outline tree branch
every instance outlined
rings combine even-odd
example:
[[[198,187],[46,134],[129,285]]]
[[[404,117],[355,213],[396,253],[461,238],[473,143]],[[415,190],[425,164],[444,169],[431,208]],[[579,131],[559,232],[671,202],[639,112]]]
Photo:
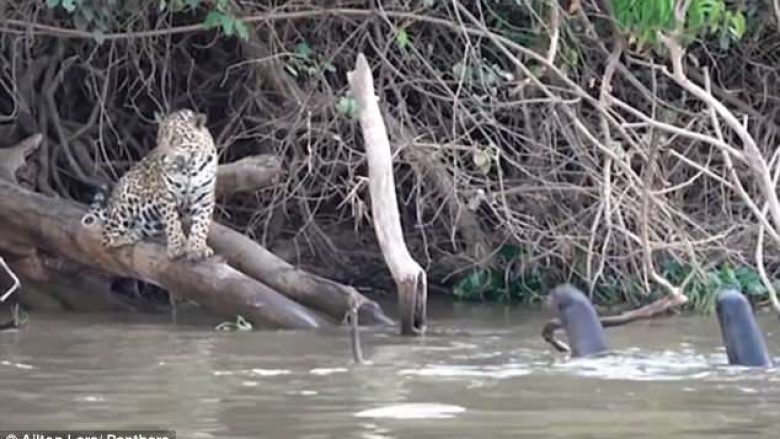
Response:
[[[361,53],[357,58],[355,69],[346,74],[353,95],[358,102],[360,123],[362,128],[369,170],[369,189],[371,196],[371,207],[375,232],[386,262],[397,285],[399,296],[399,310],[401,314],[401,333],[405,335],[422,334],[425,330],[427,291],[426,273],[410,254],[404,240],[394,183],[392,154],[386,128],[377,101],[371,71],[365,56]]]

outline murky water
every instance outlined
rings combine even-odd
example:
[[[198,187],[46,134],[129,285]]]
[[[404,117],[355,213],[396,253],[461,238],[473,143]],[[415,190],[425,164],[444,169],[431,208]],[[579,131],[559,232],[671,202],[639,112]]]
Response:
[[[563,362],[538,336],[545,315],[496,307],[456,306],[432,308],[430,335],[418,340],[402,339],[389,332],[364,332],[363,345],[369,365],[353,366],[346,332],[337,330],[321,334],[298,332],[221,333],[202,326],[172,326],[164,322],[118,322],[102,317],[34,315],[24,331],[0,334],[0,428],[172,428],[180,438],[532,438],[777,438],[780,433],[780,370],[760,371],[727,367],[715,317],[674,317],[607,330],[608,338],[620,355],[600,359]],[[780,361],[780,322],[770,315],[759,318],[774,357]]]

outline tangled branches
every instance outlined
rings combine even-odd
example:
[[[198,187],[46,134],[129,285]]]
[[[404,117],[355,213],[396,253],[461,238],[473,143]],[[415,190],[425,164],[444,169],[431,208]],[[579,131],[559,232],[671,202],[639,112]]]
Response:
[[[53,13],[40,4],[11,0],[0,23],[0,127],[4,137],[16,139],[38,131],[47,135],[26,183],[38,191],[86,201],[90,195],[83,183],[112,181],[152,146],[154,112],[187,105],[208,113],[225,162],[256,154],[274,154],[282,161],[287,177],[266,191],[222,199],[219,218],[289,257],[304,256],[332,276],[364,284],[377,276],[369,267],[381,264],[379,250],[365,227],[368,217],[365,160],[346,77],[358,51],[366,53],[372,65],[391,140],[396,148],[396,172],[406,234],[415,256],[438,283],[458,279],[475,266],[498,268],[505,288],[515,279],[531,290],[564,279],[580,279],[594,291],[620,290],[617,299],[638,300],[656,287],[706,282],[705,273],[726,262],[752,265],[759,220],[735,187],[738,181],[750,199],[764,200],[747,162],[725,163],[721,149],[738,154],[740,141],[732,128],[717,134],[706,105],[663,72],[662,58],[629,50],[599,11],[586,1],[575,16],[558,9],[557,2],[529,1],[497,6],[495,2],[323,2],[234,3],[252,29],[246,42],[203,29],[203,11],[158,13],[150,0],[96,42],[72,27],[67,15]],[[745,126],[771,169],[777,169],[780,82],[776,66],[779,62],[777,24],[760,23],[741,43],[725,51],[703,41],[692,46],[687,56],[711,71],[711,94],[748,122]],[[772,278],[780,261],[771,250],[762,258]],[[692,82],[705,83],[700,69],[686,71]]]

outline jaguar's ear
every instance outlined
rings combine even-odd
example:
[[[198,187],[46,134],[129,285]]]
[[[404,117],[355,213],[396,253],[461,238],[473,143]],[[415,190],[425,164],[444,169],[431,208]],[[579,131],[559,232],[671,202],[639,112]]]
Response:
[[[202,113],[196,113],[195,119],[195,123],[196,127],[200,129],[205,127],[207,122],[207,118],[206,114]]]

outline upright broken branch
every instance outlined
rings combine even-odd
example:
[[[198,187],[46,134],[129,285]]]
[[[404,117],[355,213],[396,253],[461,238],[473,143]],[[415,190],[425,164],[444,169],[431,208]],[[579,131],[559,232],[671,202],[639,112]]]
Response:
[[[382,252],[398,289],[399,309],[401,319],[401,335],[418,335],[424,333],[426,321],[427,282],[425,270],[412,258],[404,241],[394,183],[392,153],[385,125],[378,104],[370,68],[365,57],[362,53],[358,55],[354,70],[348,72],[347,77],[351,91],[358,103],[360,124],[362,128],[368,164],[369,187],[375,232]]]

